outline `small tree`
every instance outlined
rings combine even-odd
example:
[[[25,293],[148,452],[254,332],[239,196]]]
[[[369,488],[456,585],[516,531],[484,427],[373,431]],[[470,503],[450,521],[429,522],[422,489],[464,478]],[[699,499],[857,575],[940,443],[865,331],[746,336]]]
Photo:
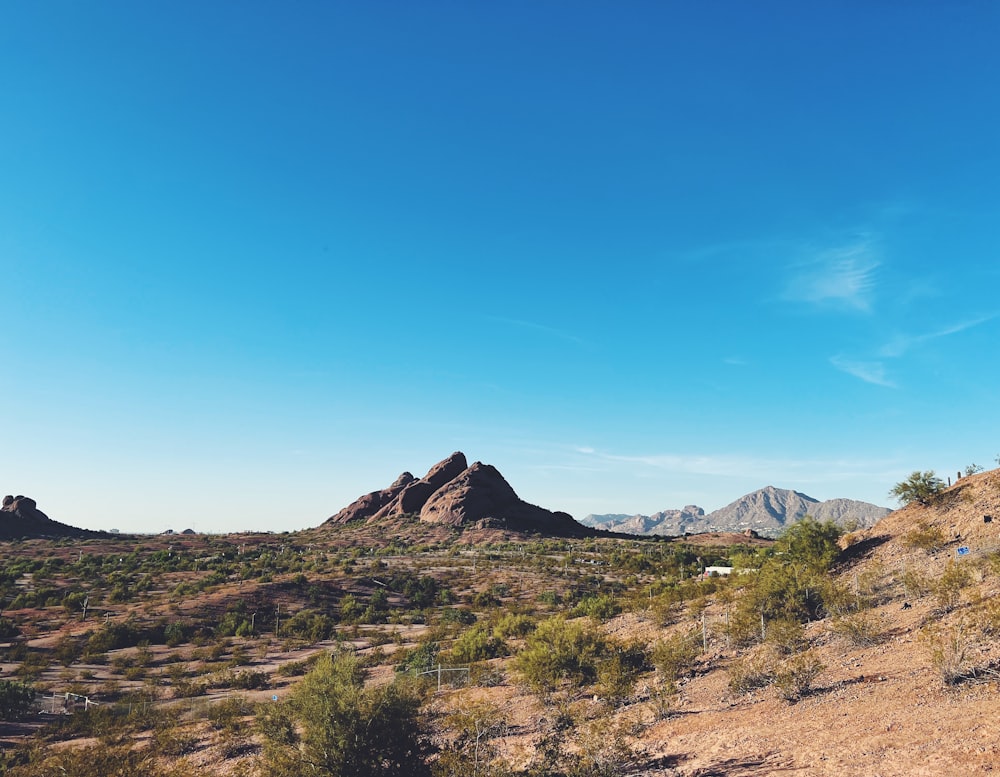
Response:
[[[419,696],[399,678],[389,685],[365,688],[363,670],[354,656],[342,654],[335,657],[324,655],[295,688],[287,707],[275,709],[262,716],[260,728],[265,737],[265,763],[270,777],[309,775],[317,777],[373,777],[377,775],[418,775],[428,773],[424,761],[425,741],[418,724]]]
[[[0,720],[17,720],[27,715],[35,698],[35,690],[29,685],[12,681],[0,681]]]
[[[606,643],[602,633],[590,625],[576,621],[567,621],[563,616],[555,616],[539,623],[537,629],[527,637],[525,646],[515,659],[514,664],[532,690],[543,693],[553,691],[565,679],[579,686],[596,679],[598,661],[606,652]]]
[[[928,505],[945,487],[943,481],[937,477],[934,471],[914,471],[907,479],[896,484],[888,494],[905,505],[916,502],[922,505]]]

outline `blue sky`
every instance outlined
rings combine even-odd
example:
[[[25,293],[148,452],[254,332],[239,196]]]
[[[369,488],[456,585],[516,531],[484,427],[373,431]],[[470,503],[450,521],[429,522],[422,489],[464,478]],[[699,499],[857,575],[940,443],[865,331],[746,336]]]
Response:
[[[126,531],[292,529],[314,526],[362,493],[388,485],[404,468],[418,475],[456,449],[498,467],[524,499],[573,514],[650,512],[694,503],[711,510],[764,485],[889,504],[888,489],[916,468],[948,475],[974,462],[991,468],[998,453],[1000,181],[1000,6],[988,2],[428,3],[7,3],[0,7],[0,283],[1,492],[32,495],[52,518],[77,525]]]

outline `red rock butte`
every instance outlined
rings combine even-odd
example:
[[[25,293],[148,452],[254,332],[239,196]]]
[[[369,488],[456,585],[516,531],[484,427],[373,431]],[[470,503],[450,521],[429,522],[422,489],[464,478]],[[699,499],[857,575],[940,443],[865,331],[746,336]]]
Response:
[[[469,466],[463,452],[456,452],[432,467],[423,478],[417,479],[409,472],[404,472],[387,488],[364,495],[325,521],[324,526],[339,525],[355,522],[372,522],[401,515],[417,515],[420,521],[460,528],[491,528],[565,536],[591,536],[595,531],[580,524],[565,512],[554,512],[526,502],[518,497],[515,491],[495,467],[477,461]]]

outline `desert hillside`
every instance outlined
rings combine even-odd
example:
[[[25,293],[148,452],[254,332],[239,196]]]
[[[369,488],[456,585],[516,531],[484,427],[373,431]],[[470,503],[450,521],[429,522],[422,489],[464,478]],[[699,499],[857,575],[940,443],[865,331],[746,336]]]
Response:
[[[319,733],[311,711],[327,692],[362,709],[392,709],[394,715],[369,719],[377,739],[350,728],[350,716],[329,719],[378,755],[390,742],[407,744],[353,773],[359,754],[334,749],[326,774],[657,775],[975,775],[1000,768],[992,714],[997,700],[1000,556],[1000,471],[967,477],[922,504],[910,504],[868,529],[844,537],[831,525],[805,520],[776,542],[731,533],[679,539],[545,536],[483,525],[464,527],[400,512],[330,525],[299,534],[95,538],[72,541],[33,540],[6,544],[1,564],[4,714],[2,763],[12,777],[60,773],[182,776],[210,770],[220,775],[300,775]]]

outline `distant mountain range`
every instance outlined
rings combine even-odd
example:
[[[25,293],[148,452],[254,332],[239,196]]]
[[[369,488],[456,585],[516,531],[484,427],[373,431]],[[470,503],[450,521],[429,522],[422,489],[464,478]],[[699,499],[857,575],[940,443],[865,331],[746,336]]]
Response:
[[[799,492],[769,486],[744,496],[726,506],[706,515],[701,507],[690,505],[680,509],[665,510],[648,516],[620,514],[588,515],[579,522],[585,525],[603,530],[641,535],[677,536],[715,531],[740,532],[751,530],[764,537],[776,537],[783,529],[808,515],[819,521],[830,520],[841,526],[868,528],[890,513],[891,509],[860,501],[847,499],[820,501]]]

